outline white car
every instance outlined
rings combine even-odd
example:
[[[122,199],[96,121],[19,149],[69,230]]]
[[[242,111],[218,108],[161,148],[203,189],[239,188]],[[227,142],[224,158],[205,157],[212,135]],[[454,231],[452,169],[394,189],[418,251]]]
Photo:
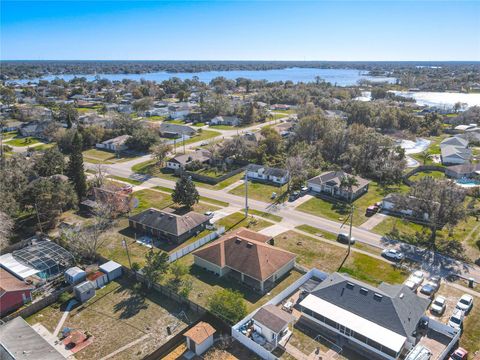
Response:
[[[214,212],[212,211],[207,211],[203,214],[205,215],[210,218],[210,219],[214,217]]]
[[[395,249],[385,249],[382,251],[382,255],[387,258],[392,260],[399,261],[403,260],[405,257],[405,255],[401,252]]]
[[[470,311],[473,305],[473,298],[471,295],[465,294],[464,294],[457,303],[456,306],[457,309],[461,310],[466,313]]]
[[[423,273],[420,271],[416,271],[410,275],[407,281],[410,281],[416,284],[416,287],[420,286],[422,284],[424,277]]]
[[[448,325],[453,328],[455,329],[459,329],[459,331],[462,327],[463,321],[465,316],[463,311],[459,309],[455,309],[453,313],[448,322]]]
[[[446,301],[445,297],[441,296],[437,296],[432,303],[430,309],[431,312],[438,315],[442,315],[444,312],[446,308]]]
[[[416,291],[417,287],[418,289],[419,284],[409,279],[407,279],[404,284],[405,286],[409,288],[413,291]]]

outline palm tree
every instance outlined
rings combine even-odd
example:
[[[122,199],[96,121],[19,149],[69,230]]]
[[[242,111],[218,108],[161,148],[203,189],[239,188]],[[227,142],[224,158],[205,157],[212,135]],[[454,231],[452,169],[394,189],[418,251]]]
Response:
[[[421,156],[420,154],[422,160],[423,166],[425,166],[428,160],[432,158],[432,155],[427,151],[425,150],[421,152]]]
[[[341,178],[340,189],[344,189],[348,190],[348,200],[350,204],[352,202],[353,194],[353,188],[354,186],[358,186],[359,184],[357,180],[357,179],[353,176],[348,175]]]

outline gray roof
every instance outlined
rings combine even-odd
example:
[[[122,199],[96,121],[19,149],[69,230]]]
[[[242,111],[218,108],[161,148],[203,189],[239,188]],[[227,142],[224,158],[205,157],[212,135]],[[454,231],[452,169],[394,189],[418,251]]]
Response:
[[[84,274],[85,272],[85,271],[76,266],[70,268],[65,271],[65,274],[73,277],[78,274]]]
[[[162,123],[159,128],[160,133],[172,133],[182,135],[188,135],[190,136],[196,133],[196,130],[190,127],[182,125],[176,124],[166,123]]]
[[[256,314],[253,316],[253,320],[267,327],[271,330],[277,333],[281,332],[285,327],[287,325],[295,320],[295,317],[272,304],[264,306],[258,310]]]
[[[253,164],[249,164],[247,168],[248,172],[257,172],[262,169],[264,169],[264,174],[267,176],[283,177],[288,175],[288,171],[280,168],[266,167],[268,166]]]
[[[87,280],[79,284],[74,287],[74,290],[80,293],[88,292],[93,289],[94,291],[96,287],[93,282]]]
[[[354,193],[359,189],[369,184],[369,181],[359,176],[351,175],[343,171],[328,171],[308,180],[309,183],[317,184],[319,185],[326,184],[332,186],[340,187],[342,178],[349,176],[353,176],[357,181],[359,185],[351,187]]]
[[[399,334],[410,337],[416,328],[420,319],[424,314],[430,302],[428,299],[420,298],[411,290],[403,285],[392,285],[383,283],[377,288],[342,274],[337,273],[333,273],[312,291],[313,295],[331,303]]]
[[[441,147],[441,152],[442,158],[448,157],[452,157],[452,156],[467,160],[471,158],[472,154],[471,149],[452,145],[445,145]]]
[[[178,155],[167,161],[169,162],[173,162],[178,163],[184,166],[194,161],[199,161],[202,163],[209,161],[211,159],[211,155],[209,151],[207,150],[198,150],[196,151],[191,153],[183,154]]]
[[[111,272],[117,269],[122,267],[123,266],[111,260],[106,263],[102,264],[99,268],[104,272]]]
[[[151,208],[140,213],[130,217],[129,220],[145,225],[149,227],[163,231],[176,236],[179,236],[191,230],[200,225],[209,221],[209,217],[192,211],[182,216],[175,214],[162,211],[152,208]]]
[[[12,320],[0,326],[0,345],[4,348],[12,355],[14,359],[21,360],[61,360],[66,359],[40,335],[21,317],[17,317]]]
[[[466,148],[467,147],[469,143],[468,140],[465,139],[459,136],[453,136],[455,137],[451,137],[444,139],[440,144],[441,149],[442,147],[450,145],[457,146]]]

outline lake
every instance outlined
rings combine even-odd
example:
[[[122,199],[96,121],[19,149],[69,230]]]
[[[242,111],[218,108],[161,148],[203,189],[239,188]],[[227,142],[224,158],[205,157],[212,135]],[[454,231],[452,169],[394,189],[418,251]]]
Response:
[[[161,72],[137,74],[98,74],[99,77],[108,79],[112,81],[120,81],[124,79],[137,80],[144,79],[159,82],[175,77],[182,79],[190,79],[196,75],[201,81],[208,83],[214,78],[222,76],[228,79],[246,78],[254,80],[266,80],[271,82],[276,81],[309,82],[315,81],[315,77],[319,76],[324,80],[338,86],[348,86],[355,85],[362,79],[378,82],[385,82],[394,83],[397,79],[389,77],[376,77],[368,76],[366,71],[351,69],[330,69],[308,68],[295,68],[267,70],[243,70],[221,71],[211,71],[191,73],[173,73]],[[26,79],[11,81],[16,83],[36,82],[40,79],[51,81],[56,78],[60,78],[68,81],[77,76],[85,77],[90,81],[95,79],[95,75],[51,75],[35,79]]]

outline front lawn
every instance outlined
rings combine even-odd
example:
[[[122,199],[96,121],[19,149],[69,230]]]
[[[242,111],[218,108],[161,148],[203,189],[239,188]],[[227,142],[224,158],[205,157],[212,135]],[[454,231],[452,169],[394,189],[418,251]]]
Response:
[[[371,182],[369,186],[369,191],[353,202],[354,210],[353,225],[357,227],[369,219],[365,214],[367,207],[381,201],[388,193],[403,192],[407,192],[409,188],[405,185],[385,188],[381,187],[375,182]],[[349,212],[348,204],[339,201],[335,203],[315,197],[298,206],[296,209],[310,214],[327,218],[336,221],[344,221]]]
[[[222,134],[221,133],[217,131],[208,130],[200,129],[203,131],[196,133],[198,134],[194,136],[185,141],[185,145],[202,141],[210,139],[218,136]],[[183,145],[183,142],[179,142],[178,146]]]
[[[248,186],[248,197],[257,200],[269,203],[273,202],[286,201],[288,185],[278,186],[257,182],[249,181]],[[243,197],[245,197],[245,184],[242,184],[237,187],[229,191],[229,193]],[[274,192],[276,193],[275,199],[271,199]]]
[[[83,156],[85,161],[95,164],[101,163],[106,164],[110,164],[128,161],[137,158],[134,156],[126,156],[122,154],[119,158],[115,152],[97,149],[90,149],[83,151]]]
[[[226,231],[234,230],[241,227],[245,227],[251,230],[256,231],[262,230],[262,229],[273,225],[273,223],[265,220],[252,217],[245,218],[245,214],[241,212],[237,212],[220,219],[217,223],[216,222],[217,227],[225,226]]]
[[[312,237],[292,231],[288,231],[275,237],[275,246],[279,247],[297,254],[296,262],[308,268],[317,268],[328,273],[337,271],[347,273],[360,280],[371,284],[376,285],[384,281],[393,284],[402,283],[408,275],[406,272],[397,269],[390,263],[360,253],[352,252],[349,257],[341,268],[339,268],[346,255],[346,247],[328,243]]]
[[[252,209],[249,209],[249,214],[259,216],[268,220],[271,220],[275,222],[280,222],[282,221],[282,217],[277,215],[266,212],[261,211]],[[245,209],[241,210],[244,211],[244,210]]]
[[[11,138],[11,139],[4,142],[5,145],[13,146],[18,147],[25,147],[42,142],[42,141],[33,137],[20,137]]]

